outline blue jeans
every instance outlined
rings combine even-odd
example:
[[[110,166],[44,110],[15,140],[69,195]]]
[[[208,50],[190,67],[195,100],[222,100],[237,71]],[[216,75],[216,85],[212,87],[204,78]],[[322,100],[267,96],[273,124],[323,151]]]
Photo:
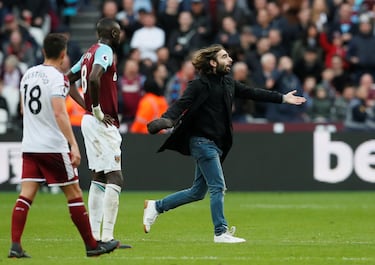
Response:
[[[195,176],[192,187],[169,195],[160,200],[156,201],[156,208],[159,214],[182,205],[203,199],[208,191],[210,195],[210,203],[211,215],[214,226],[214,233],[217,235],[224,233],[228,227],[224,214],[224,195],[226,188],[223,172],[220,161],[221,151],[214,142],[203,137],[192,137],[190,140],[190,149],[192,156],[196,161]]]

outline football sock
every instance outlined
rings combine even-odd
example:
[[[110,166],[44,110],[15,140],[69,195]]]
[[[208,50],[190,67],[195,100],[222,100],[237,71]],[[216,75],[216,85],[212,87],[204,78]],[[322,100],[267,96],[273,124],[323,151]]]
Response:
[[[94,249],[97,247],[97,243],[92,233],[88,216],[82,197],[74,199],[68,201],[68,205],[71,217],[72,220],[79,231],[80,234],[87,248]]]
[[[25,198],[27,197],[19,196],[17,200],[13,209],[12,215],[11,226],[11,234],[12,242],[20,244],[21,240],[22,233],[23,233],[28,213],[30,206],[31,208],[32,200]]]
[[[118,211],[119,201],[119,196],[121,191],[121,187],[117,185],[113,184],[107,184],[106,187],[104,198],[104,210],[103,221],[102,242],[106,242],[113,239],[114,227],[116,220]]]
[[[97,241],[101,240],[101,225],[103,218],[103,207],[105,190],[106,184],[95,181],[92,181],[90,186],[88,198],[88,202],[89,218],[93,235],[94,237]]]

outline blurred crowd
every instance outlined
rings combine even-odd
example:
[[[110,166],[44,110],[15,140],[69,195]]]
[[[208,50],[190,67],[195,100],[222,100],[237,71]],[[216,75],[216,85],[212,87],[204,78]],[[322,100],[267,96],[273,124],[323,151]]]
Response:
[[[116,62],[118,71],[119,107],[123,132],[146,133],[147,122],[161,115],[184,91],[188,83],[196,74],[191,63],[191,55],[196,49],[215,43],[220,43],[226,48],[233,59],[232,75],[235,79],[248,85],[285,93],[292,90],[307,98],[307,103],[301,106],[256,103],[250,100],[236,100],[233,106],[233,121],[241,123],[264,123],[268,122],[297,123],[309,122],[320,123],[343,123],[345,130],[366,131],[375,131],[375,0],[155,0],[0,0],[0,67],[0,124],[3,110],[7,112],[8,128],[19,129],[22,125],[19,112],[19,82],[26,68],[42,62],[41,44],[45,35],[50,32],[61,32],[70,37],[70,17],[93,7],[98,11],[98,18],[107,17],[117,20],[121,24],[122,34],[121,43],[116,49]],[[65,70],[79,59],[83,51],[79,44],[70,39]],[[72,117],[84,113],[73,103],[68,103]]]

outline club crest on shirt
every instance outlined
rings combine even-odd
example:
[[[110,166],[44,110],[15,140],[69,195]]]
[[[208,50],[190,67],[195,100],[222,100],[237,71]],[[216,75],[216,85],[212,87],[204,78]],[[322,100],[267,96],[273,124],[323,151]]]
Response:
[[[117,76],[116,72],[114,72],[113,79],[113,81],[117,81]]]
[[[121,157],[119,156],[114,156],[115,161],[118,163],[121,161]]]

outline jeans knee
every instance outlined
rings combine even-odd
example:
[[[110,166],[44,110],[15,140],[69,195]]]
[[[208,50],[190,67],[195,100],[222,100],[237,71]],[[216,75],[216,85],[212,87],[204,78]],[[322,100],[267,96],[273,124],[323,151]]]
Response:
[[[225,195],[226,188],[224,187],[210,187],[209,190],[209,192],[211,196],[214,195],[220,194]]]
[[[202,199],[204,199],[207,192],[207,190],[189,190],[191,191],[191,195],[194,201],[204,200]]]
[[[201,193],[203,194],[199,194],[195,197],[197,201],[202,200],[205,198],[205,193]]]

